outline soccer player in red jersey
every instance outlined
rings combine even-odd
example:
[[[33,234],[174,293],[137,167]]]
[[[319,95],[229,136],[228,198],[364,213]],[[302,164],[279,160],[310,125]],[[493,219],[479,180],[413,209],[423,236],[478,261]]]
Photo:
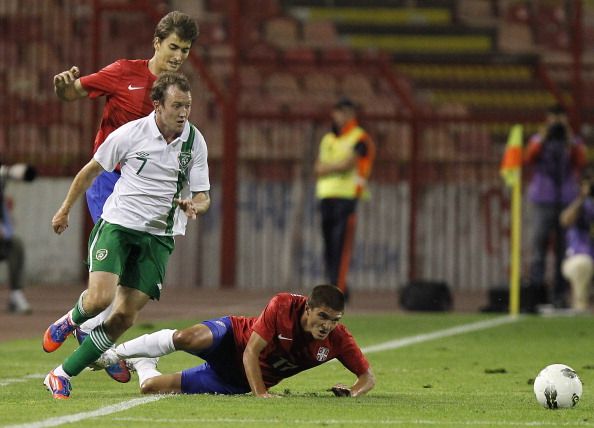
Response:
[[[177,11],[173,11],[164,16],[156,26],[153,40],[154,54],[150,60],[136,60],[120,59],[93,74],[80,77],[80,70],[75,66],[54,76],[54,86],[57,96],[63,101],[71,101],[86,97],[93,98],[104,96],[106,100],[99,129],[96,135],[93,150],[93,154],[112,131],[129,122],[146,116],[154,110],[150,95],[153,84],[159,74],[165,71],[178,71],[188,56],[192,44],[198,36],[198,27],[190,15]],[[87,201],[92,218],[95,224],[101,215],[105,201],[111,193],[120,174],[118,170],[111,173],[105,172],[96,179],[87,193]]]
[[[198,27],[194,20],[187,14],[177,11],[173,11],[164,16],[156,26],[153,40],[154,54],[150,60],[140,59],[134,60],[120,59],[95,73],[81,77],[79,69],[75,66],[54,76],[54,89],[60,100],[71,101],[87,97],[94,99],[102,96],[106,98],[99,130],[94,138],[93,155],[110,133],[126,123],[146,116],[152,112],[154,108],[150,95],[153,84],[160,73],[167,71],[178,71],[189,54],[191,46],[198,36]],[[111,172],[105,171],[98,176],[86,192],[87,203],[93,222],[97,223],[102,214],[105,201],[113,192],[115,184],[120,177],[120,169]],[[89,332],[105,320],[112,309],[108,307],[105,311],[76,329],[75,335],[80,344]],[[124,363],[105,368],[110,377],[119,382],[128,382],[131,376]]]
[[[258,317],[230,316],[209,320],[181,330],[162,330],[122,343],[116,347],[117,357],[128,360],[138,370],[141,393],[198,393],[241,394],[250,392],[259,397],[274,397],[268,390],[282,380],[336,358],[349,370],[358,377],[351,387],[341,384],[335,385],[332,390],[336,396],[359,396],[374,388],[375,380],[370,365],[347,328],[339,322],[344,312],[344,295],[339,289],[331,285],[320,285],[313,288],[309,297],[296,294],[280,293],[274,296]],[[161,375],[156,369],[156,357],[182,350],[206,360],[204,364],[172,374]]]

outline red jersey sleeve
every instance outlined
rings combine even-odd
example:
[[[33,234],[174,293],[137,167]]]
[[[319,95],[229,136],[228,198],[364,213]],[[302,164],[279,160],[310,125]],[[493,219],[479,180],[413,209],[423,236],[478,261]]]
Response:
[[[339,334],[337,344],[339,347],[337,358],[346,368],[357,376],[360,376],[364,374],[368,371],[370,366],[367,360],[351,334],[344,325],[340,325],[335,328]]]
[[[276,330],[277,320],[277,316],[279,312],[279,308],[284,306],[283,303],[283,299],[281,295],[275,295],[269,302],[257,319],[252,328],[252,330],[262,337],[266,342],[271,342]]]
[[[80,78],[81,83],[84,89],[87,91],[89,98],[95,98],[106,95],[112,94],[116,91],[118,84],[122,78],[123,67],[121,61],[118,60],[97,72]]]

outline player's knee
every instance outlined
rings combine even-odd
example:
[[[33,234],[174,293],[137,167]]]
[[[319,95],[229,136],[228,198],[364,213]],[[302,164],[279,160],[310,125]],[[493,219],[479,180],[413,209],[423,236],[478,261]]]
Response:
[[[196,339],[197,341],[197,336],[195,332],[191,329],[185,329],[181,330],[177,330],[173,335],[173,343],[176,350],[182,350],[187,351],[192,350],[195,345]]]
[[[105,322],[106,329],[112,340],[115,340],[132,326],[134,322],[135,316],[119,311],[115,311],[110,314],[108,318]]]

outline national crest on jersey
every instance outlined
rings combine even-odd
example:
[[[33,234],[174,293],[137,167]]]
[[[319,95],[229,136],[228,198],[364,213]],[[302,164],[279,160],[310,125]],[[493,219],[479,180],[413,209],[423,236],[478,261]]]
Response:
[[[328,357],[329,353],[329,348],[325,347],[320,347],[318,350],[316,357],[317,361],[323,362],[324,360],[325,362]]]
[[[180,152],[178,156],[179,165],[180,171],[184,172],[187,168],[191,160],[191,153],[189,152]]]

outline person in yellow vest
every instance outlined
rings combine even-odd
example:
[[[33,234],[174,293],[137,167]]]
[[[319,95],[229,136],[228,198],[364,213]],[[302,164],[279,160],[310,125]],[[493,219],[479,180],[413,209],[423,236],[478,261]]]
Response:
[[[358,200],[368,196],[366,185],[375,155],[375,147],[371,139],[364,129],[359,126],[356,115],[356,105],[349,98],[341,98],[334,106],[332,112],[333,127],[332,131],[324,135],[321,141],[318,156],[314,168],[317,179],[316,196],[320,201],[321,222],[324,245],[324,259],[326,272],[329,282],[339,287],[347,299],[349,295],[346,279],[352,255],[356,220],[356,209]]]

